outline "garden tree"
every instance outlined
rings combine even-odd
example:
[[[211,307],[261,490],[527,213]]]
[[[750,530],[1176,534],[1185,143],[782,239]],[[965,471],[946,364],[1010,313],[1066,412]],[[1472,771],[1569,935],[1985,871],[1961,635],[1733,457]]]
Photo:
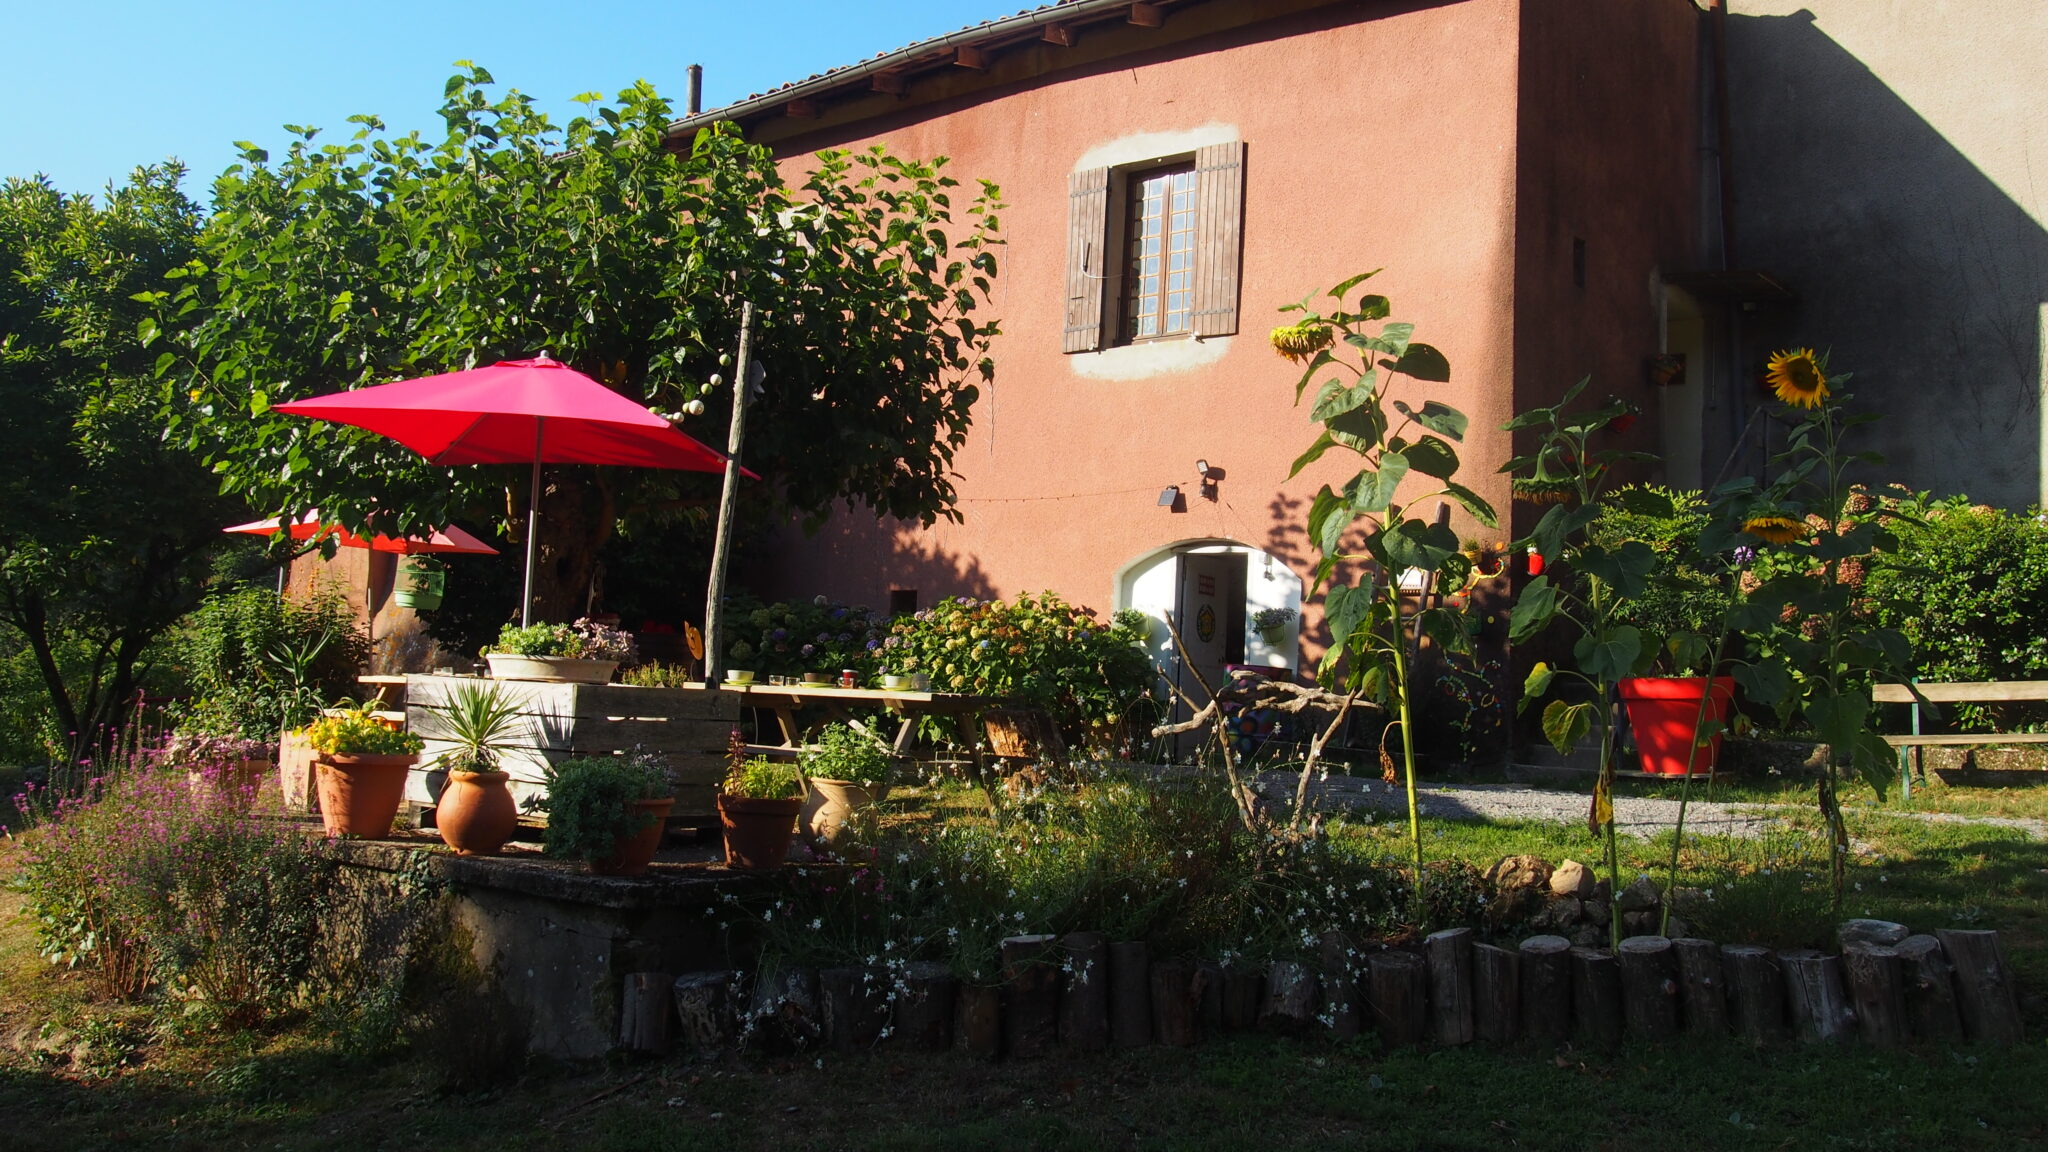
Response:
[[[1446,651],[1469,651],[1469,637],[1455,611],[1422,605],[1411,615],[1403,601],[1401,575],[1416,570],[1447,586],[1462,587],[1472,567],[1447,523],[1433,512],[1432,503],[1449,498],[1488,528],[1496,526],[1495,512],[1484,498],[1452,479],[1461,466],[1454,445],[1463,439],[1469,418],[1434,399],[1411,402],[1391,395],[1397,374],[1425,383],[1448,382],[1450,366],[1437,348],[1412,340],[1413,324],[1386,320],[1392,308],[1385,296],[1363,294],[1352,311],[1341,307],[1348,293],[1375,273],[1366,273],[1337,284],[1326,295],[1340,304],[1326,315],[1305,301],[1282,310],[1302,312],[1300,321],[1272,331],[1274,348],[1292,360],[1308,362],[1296,386],[1297,403],[1321,374],[1310,416],[1323,430],[1293,465],[1290,477],[1338,447],[1358,457],[1358,470],[1338,489],[1324,484],[1311,503],[1306,528],[1321,557],[1313,570],[1315,589],[1334,579],[1342,562],[1365,561],[1370,567],[1355,585],[1337,580],[1325,595],[1325,615],[1333,638],[1317,672],[1322,683],[1346,693],[1336,721],[1314,747],[1318,752],[1352,703],[1363,696],[1390,707],[1400,734],[1418,907],[1423,899],[1423,857],[1416,793],[1414,737],[1414,659],[1425,634]],[[1314,760],[1312,755],[1297,792],[1297,808]],[[1432,509],[1427,519],[1413,514],[1416,509]]]
[[[205,469],[184,446],[163,438],[151,362],[138,326],[149,327],[148,308],[134,298],[195,256],[199,211],[180,190],[181,167],[143,167],[101,201],[59,192],[43,180],[11,179],[0,187],[0,409],[0,624],[32,655],[48,693],[54,720],[79,746],[125,718],[149,644],[197,602],[226,509]]]
[[[194,310],[202,319],[161,353],[167,423],[220,474],[222,488],[265,512],[291,515],[314,507],[351,526],[410,532],[465,516],[500,515],[516,530],[527,490],[523,468],[438,468],[370,432],[273,414],[278,401],[546,353],[661,411],[690,413],[689,430],[721,448],[733,389],[723,386],[743,299],[757,307],[753,356],[767,371],[747,428],[746,464],[763,475],[777,511],[817,523],[839,502],[922,523],[957,518],[948,468],[967,431],[996,324],[973,317],[994,277],[998,191],[984,182],[958,222],[944,160],[903,161],[881,149],[820,155],[800,188],[787,185],[766,149],[746,144],[729,126],[703,130],[679,152],[667,146],[671,107],[644,82],[627,89],[558,132],[517,90],[492,101],[488,73],[470,66],[447,83],[444,140],[387,136],[376,117],[358,116],[351,141],[317,146],[308,127],[276,166],[254,146],[219,181],[203,251],[156,301],[166,319]],[[701,512],[716,487],[702,474],[552,466],[543,497],[538,615],[561,619],[581,612],[597,549],[615,530]]]

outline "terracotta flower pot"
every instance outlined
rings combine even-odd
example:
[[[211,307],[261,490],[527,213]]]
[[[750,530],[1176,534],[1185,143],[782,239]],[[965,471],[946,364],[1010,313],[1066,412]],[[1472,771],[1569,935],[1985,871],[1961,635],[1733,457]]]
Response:
[[[811,777],[808,781],[799,823],[808,839],[814,843],[829,844],[836,842],[846,822],[854,813],[872,805],[886,796],[888,787],[885,783],[872,792],[858,783],[850,781]]]
[[[518,821],[517,805],[507,785],[509,773],[501,771],[481,772],[451,771],[435,812],[435,823],[445,843],[462,855],[495,855],[516,830]]]
[[[654,818],[637,831],[617,838],[611,855],[589,862],[589,869],[595,875],[632,876],[647,873],[665,830],[665,820],[674,802],[674,797],[633,801],[634,810]]]
[[[323,823],[328,836],[350,835],[375,838],[388,835],[402,799],[408,773],[419,758],[417,754],[362,755],[342,753],[316,753],[317,785]]]
[[[751,799],[718,794],[716,802],[724,835],[728,867],[755,869],[772,869],[781,867],[794,834],[797,818],[804,805],[803,799]]]

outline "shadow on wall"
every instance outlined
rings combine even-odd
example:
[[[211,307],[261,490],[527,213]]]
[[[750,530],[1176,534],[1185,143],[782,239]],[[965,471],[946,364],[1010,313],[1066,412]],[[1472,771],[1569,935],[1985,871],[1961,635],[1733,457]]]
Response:
[[[862,517],[838,517],[808,537],[792,526],[751,556],[735,572],[735,582],[766,600],[790,600],[825,595],[839,601],[886,611],[892,608],[892,593],[915,592],[915,608],[926,608],[949,596],[964,596],[982,599],[995,598],[999,591],[977,558],[939,548],[932,535],[913,525],[899,524],[894,532],[878,532]]]
[[[1745,389],[1771,348],[1792,344],[1830,351],[1833,369],[1854,371],[1859,407],[1886,415],[1865,434],[1889,461],[1871,477],[2017,508],[2042,500],[2041,415],[2043,305],[2048,301],[2048,237],[2041,225],[1865,64],[1832,38],[1809,10],[1785,16],[1732,16],[1728,29],[1738,265],[1776,273],[1798,293],[1801,303],[1781,321],[1750,328],[1739,375]],[[1942,117],[1999,116],[1996,106],[1945,109]]]

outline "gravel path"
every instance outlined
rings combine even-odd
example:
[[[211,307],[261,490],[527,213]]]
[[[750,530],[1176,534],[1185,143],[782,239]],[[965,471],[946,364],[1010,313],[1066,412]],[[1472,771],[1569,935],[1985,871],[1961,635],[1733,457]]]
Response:
[[[1492,784],[1418,787],[1418,803],[1423,815],[1450,820],[1517,820],[1582,824],[1588,819],[1591,797],[1586,793]],[[1791,810],[1791,806],[1695,802],[1687,808],[1687,829],[1700,834],[1755,837],[1775,822],[1774,808]],[[1311,787],[1329,804],[1406,815],[1405,790],[1370,778],[1334,776]],[[1674,799],[1618,797],[1614,804],[1618,832],[1646,838],[1675,825],[1680,802]],[[2021,829],[2036,839],[2048,839],[2048,822],[2032,819],[1933,813],[1890,813],[1931,822],[1982,825]],[[1298,777],[1292,773],[1264,773],[1257,782],[1261,794],[1279,803],[1291,799]]]

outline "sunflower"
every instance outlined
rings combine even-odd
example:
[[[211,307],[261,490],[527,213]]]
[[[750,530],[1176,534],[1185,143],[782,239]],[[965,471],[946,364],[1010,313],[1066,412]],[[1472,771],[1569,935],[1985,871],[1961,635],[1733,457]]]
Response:
[[[1795,407],[1818,408],[1829,394],[1825,362],[1809,348],[1780,350],[1768,360],[1765,378],[1780,400]]]
[[[1304,362],[1331,345],[1332,335],[1327,327],[1306,323],[1276,327],[1271,331],[1269,339],[1275,350],[1288,359],[1297,363]]]
[[[1767,542],[1775,544],[1788,544],[1804,539],[1807,534],[1806,526],[1798,519],[1776,510],[1766,510],[1749,515],[1743,523],[1743,530]]]
[[[1515,499],[1532,504],[1541,505],[1574,503],[1578,495],[1577,483],[1567,478],[1537,477],[1519,478],[1512,481],[1512,494]]]

